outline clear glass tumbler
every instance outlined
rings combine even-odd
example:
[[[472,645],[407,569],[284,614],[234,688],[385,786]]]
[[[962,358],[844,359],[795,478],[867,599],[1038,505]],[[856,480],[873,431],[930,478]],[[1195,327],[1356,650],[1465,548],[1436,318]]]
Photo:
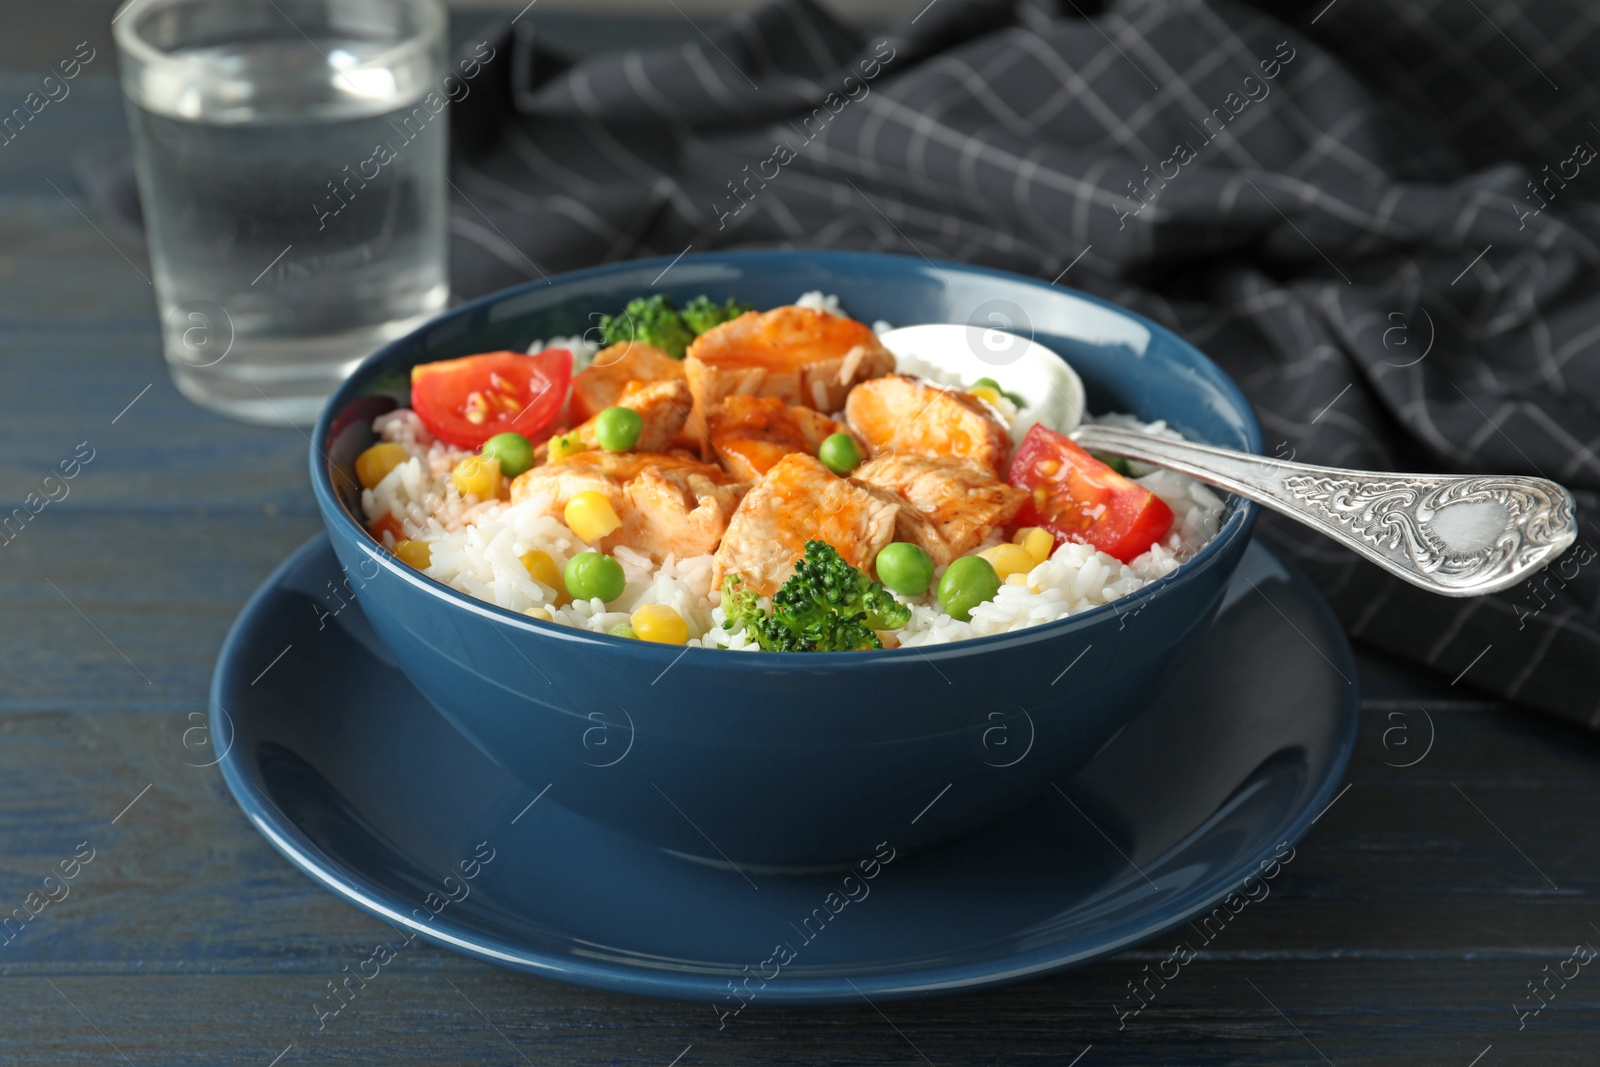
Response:
[[[181,392],[205,407],[251,422],[308,424],[328,394],[359,360],[437,313],[448,301],[445,186],[447,180],[446,17],[437,0],[127,0],[113,19],[168,368]]]

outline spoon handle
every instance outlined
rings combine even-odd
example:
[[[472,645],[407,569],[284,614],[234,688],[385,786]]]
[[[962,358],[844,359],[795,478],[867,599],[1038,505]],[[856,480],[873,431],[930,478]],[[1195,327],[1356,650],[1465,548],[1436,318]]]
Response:
[[[1083,424],[1071,436],[1084,447],[1175,470],[1264,505],[1317,530],[1412,584],[1450,597],[1476,596],[1509,588],[1548,563],[1574,542],[1577,532],[1573,500],[1565,488],[1547,479],[1517,476],[1416,474],[1362,471],[1306,465],[1124,429]]]

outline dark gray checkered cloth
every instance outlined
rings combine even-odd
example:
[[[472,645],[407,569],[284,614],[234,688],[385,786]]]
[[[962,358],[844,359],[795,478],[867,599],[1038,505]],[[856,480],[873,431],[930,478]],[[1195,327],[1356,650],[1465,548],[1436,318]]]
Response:
[[[851,29],[808,0],[777,0],[672,47],[601,54],[576,63],[541,48],[532,13],[512,25],[484,85],[455,111],[454,277],[459,295],[473,295],[559,271],[633,257],[748,245],[868,248],[988,264],[1071,285],[1138,310],[1193,341],[1238,380],[1258,409],[1270,453],[1332,466],[1541,474],[1573,488],[1580,502],[1581,541],[1562,561],[1510,593],[1457,601],[1419,591],[1291,523],[1266,514],[1260,530],[1311,574],[1358,640],[1505,698],[1600,727],[1600,512],[1600,160],[1599,3],[1409,0],[1392,8],[1362,0],[1247,6],[1226,0],[934,1],[909,21],[879,34]]]
[[[718,26],[701,20],[684,46],[608,53],[576,62],[539,45],[537,6],[517,16],[453,113],[453,284],[462,298],[598,262],[736,246],[820,246],[885,250],[993,265],[1070,285],[1129,306],[1187,337],[1230,372],[1257,406],[1270,454],[1339,467],[1544,474],[1576,491],[1582,532],[1576,548],[1542,574],[1506,594],[1458,601],[1426,594],[1272,514],[1259,529],[1310,573],[1360,642],[1436,669],[1457,682],[1600,728],[1600,511],[1600,161],[1600,4],[1571,0],[1397,0],[1260,0],[1253,6],[1227,0],[933,0],[905,24],[874,34],[848,27],[809,0],[777,0]],[[127,181],[100,199],[132,202]]]

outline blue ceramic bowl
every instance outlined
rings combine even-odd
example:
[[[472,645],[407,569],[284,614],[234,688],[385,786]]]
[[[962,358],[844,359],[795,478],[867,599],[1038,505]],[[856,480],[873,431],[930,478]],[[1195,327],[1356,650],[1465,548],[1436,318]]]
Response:
[[[1218,536],[1173,574],[1112,605],[1024,631],[931,648],[821,654],[737,653],[646,644],[536,621],[463,595],[394,560],[362,529],[351,467],[372,440],[371,418],[406,401],[409,369],[416,364],[580,333],[636,295],[661,290],[680,302],[702,292],[770,308],[812,289],[839,294],[855,318],[905,325],[932,322],[1018,323],[1071,362],[1087,387],[1090,409],[1165,420],[1192,439],[1259,453],[1259,430],[1247,401],[1216,365],[1167,330],[1095,298],[1004,272],[883,254],[761,250],[605,266],[511,289],[461,307],[368,358],[331,399],[315,430],[310,477],[348,586],[403,671],[451,723],[537,795],[670,851],[737,866],[824,866],[865,859],[885,840],[901,851],[974,829],[1035,797],[1092,757],[1144,707],[1211,616],[1249,538],[1255,507],[1233,500]]]

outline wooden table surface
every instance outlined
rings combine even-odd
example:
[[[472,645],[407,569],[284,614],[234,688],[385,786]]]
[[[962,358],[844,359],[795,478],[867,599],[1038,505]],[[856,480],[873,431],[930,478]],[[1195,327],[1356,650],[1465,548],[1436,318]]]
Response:
[[[94,856],[0,951],[0,1062],[34,1064],[591,1064],[811,1063],[1294,1064],[1590,1065],[1600,1061],[1600,971],[1579,970],[1536,1016],[1516,1013],[1580,945],[1600,945],[1600,748],[1596,736],[1476,697],[1470,689],[1362,654],[1363,723],[1348,790],[1316,826],[1270,893],[1121,1031],[1114,1008],[1141,967],[1166,957],[1162,945],[1025,985],[943,1000],[811,1010],[756,1007],[719,1033],[710,1007],[589,992],[504,971],[419,941],[338,1027],[317,1034],[314,1008],[328,979],[392,931],[311,884],[251,829],[214,769],[194,769],[183,736],[205,710],[211,665],[234,614],[272,567],[317,530],[300,432],[238,426],[190,406],[167,382],[146,262],[94,217],[72,175],[76,154],[126,141],[103,5],[61,2],[8,13],[0,37],[0,113],[87,36],[99,51],[66,100],[52,104],[0,153],[0,493],[5,513],[38,491],[63,459],[93,454],[69,487],[0,547],[0,916],[20,906],[73,854]],[[551,27],[596,39],[592,23]]]

